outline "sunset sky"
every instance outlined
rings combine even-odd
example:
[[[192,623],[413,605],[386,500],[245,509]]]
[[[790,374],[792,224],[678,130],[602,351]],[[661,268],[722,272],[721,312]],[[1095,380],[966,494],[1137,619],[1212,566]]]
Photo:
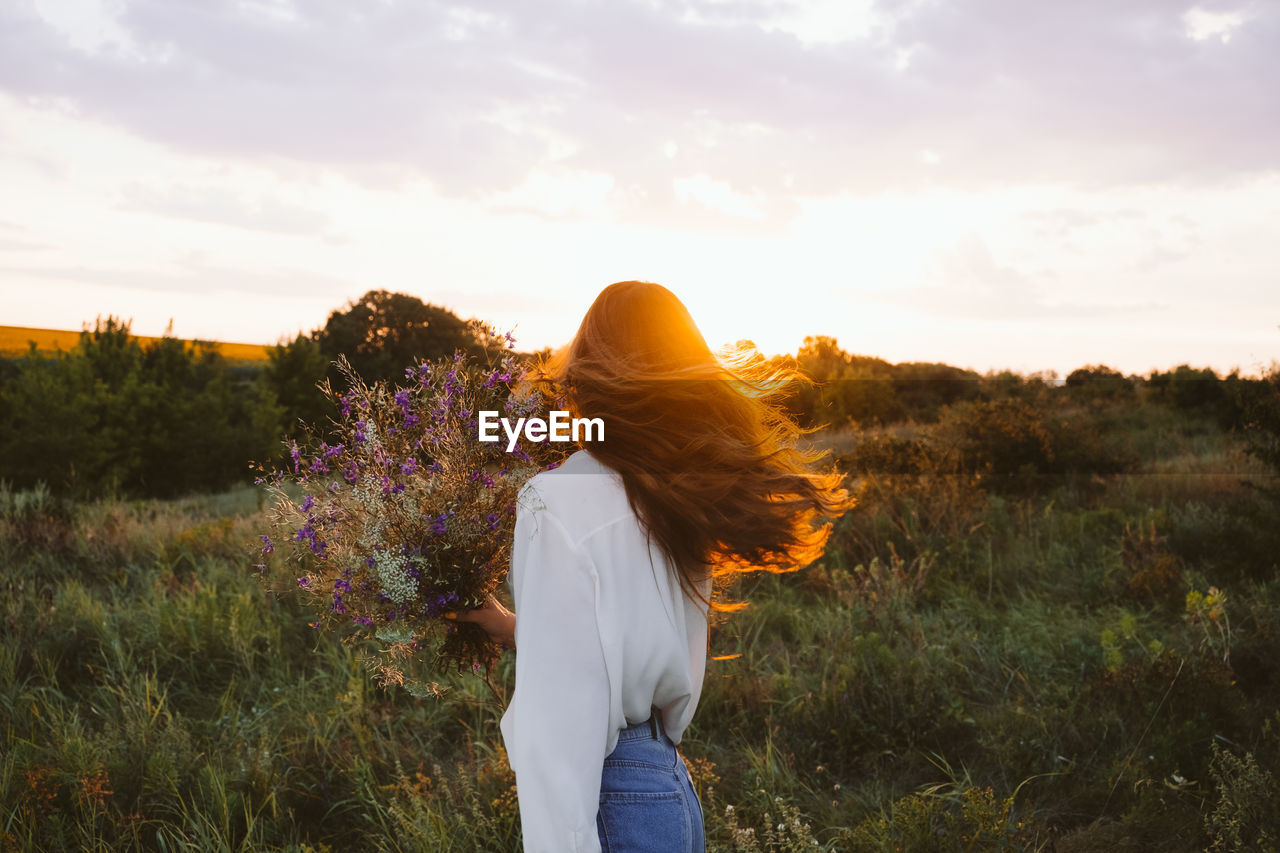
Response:
[[[794,352],[806,334],[834,335],[846,350],[896,361],[941,361],[977,370],[1059,371],[1097,362],[1140,373],[1185,362],[1254,374],[1280,354],[1280,2],[937,0],[644,0],[436,3],[425,0],[0,0],[0,324],[76,329],[100,313],[132,318],[134,332],[209,338],[266,344],[322,324],[328,312],[372,288],[396,289],[515,331],[523,348],[565,343],[602,286],[633,277],[665,283],[684,300],[712,345],[750,337],[767,353]]]

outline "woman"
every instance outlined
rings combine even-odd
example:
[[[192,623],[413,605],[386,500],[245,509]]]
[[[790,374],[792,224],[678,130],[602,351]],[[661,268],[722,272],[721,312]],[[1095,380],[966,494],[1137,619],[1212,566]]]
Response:
[[[799,452],[794,440],[801,431],[770,398],[795,374],[772,370],[758,354],[716,359],[681,301],[659,284],[631,281],[605,287],[589,309],[573,341],[540,370],[563,395],[574,417],[603,418],[605,438],[583,446],[556,469],[535,475],[520,493],[509,580],[515,614],[491,597],[484,607],[459,614],[517,650],[515,689],[500,726],[516,778],[525,852],[536,853],[575,851],[704,851],[702,809],[678,746],[692,718],[703,686],[710,610],[727,611],[746,605],[722,600],[733,574],[753,570],[791,571],[820,555],[831,525],[814,526],[819,517],[834,517],[851,506],[838,474],[810,470],[820,454]]]

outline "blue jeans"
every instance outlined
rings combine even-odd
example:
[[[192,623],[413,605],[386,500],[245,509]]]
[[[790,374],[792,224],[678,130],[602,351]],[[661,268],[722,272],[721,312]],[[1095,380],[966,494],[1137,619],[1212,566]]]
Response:
[[[650,720],[621,729],[616,747],[604,760],[597,826],[603,853],[705,853],[705,839],[702,809],[685,762],[662,728],[659,712],[655,707]]]

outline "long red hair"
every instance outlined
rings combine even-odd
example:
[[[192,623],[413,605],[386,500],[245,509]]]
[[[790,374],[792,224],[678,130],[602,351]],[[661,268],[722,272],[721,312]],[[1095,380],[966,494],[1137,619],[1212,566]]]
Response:
[[[803,432],[777,400],[789,383],[804,380],[798,372],[769,364],[754,348],[742,347],[719,356],[712,352],[683,303],[665,287],[651,282],[628,281],[611,284],[596,297],[570,344],[540,363],[534,373],[576,416],[603,419],[605,440],[590,442],[588,452],[621,475],[632,509],[678,571],[684,592],[718,611],[738,610],[746,603],[722,601],[735,575],[751,571],[788,572],[807,566],[823,552],[834,519],[854,505],[837,470],[819,471],[814,466],[826,453],[799,449],[796,440]],[[710,601],[696,587],[710,571],[713,582]]]

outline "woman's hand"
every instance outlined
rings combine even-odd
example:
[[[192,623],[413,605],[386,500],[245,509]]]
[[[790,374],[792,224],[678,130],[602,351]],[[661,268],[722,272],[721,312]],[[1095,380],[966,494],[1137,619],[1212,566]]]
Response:
[[[482,607],[459,612],[446,612],[444,618],[477,623],[496,641],[505,648],[515,648],[515,640],[514,636],[516,616],[499,602],[494,595],[489,594]]]

